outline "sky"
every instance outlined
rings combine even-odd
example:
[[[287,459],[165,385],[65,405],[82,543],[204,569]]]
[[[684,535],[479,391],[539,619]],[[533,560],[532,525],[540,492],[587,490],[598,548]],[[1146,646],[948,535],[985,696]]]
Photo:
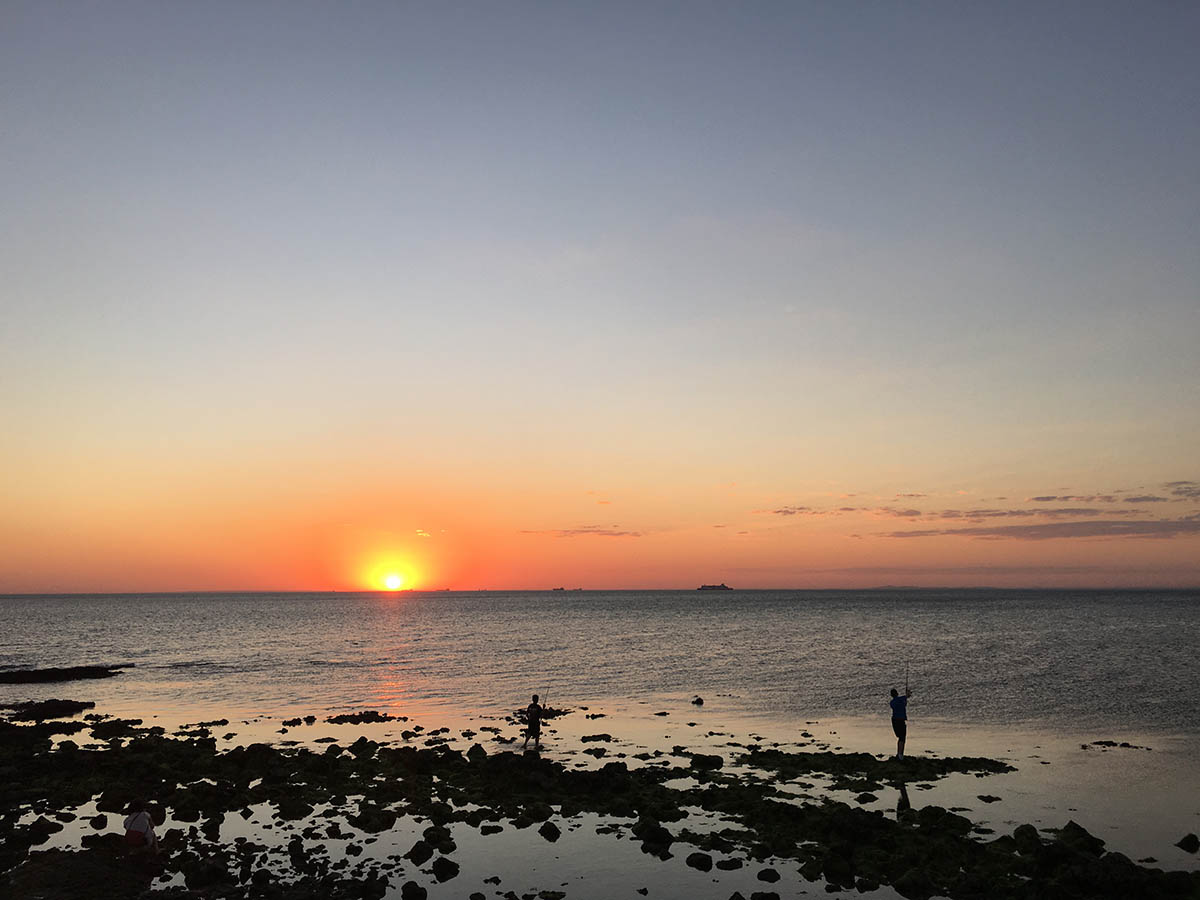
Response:
[[[221,3],[8,3],[0,15],[0,592],[330,589],[476,588],[863,587],[887,585],[1200,586],[1200,6],[1183,3]]]

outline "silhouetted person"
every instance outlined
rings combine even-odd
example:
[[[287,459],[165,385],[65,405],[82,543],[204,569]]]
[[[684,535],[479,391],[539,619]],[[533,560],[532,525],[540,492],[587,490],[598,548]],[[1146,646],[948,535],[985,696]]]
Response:
[[[538,703],[538,694],[533,694],[531,703],[526,710],[526,730],[523,748],[527,747],[529,739],[533,737],[535,744],[535,749],[540,749],[540,739],[541,721],[544,710]]]
[[[906,736],[907,720],[907,701],[912,692],[907,687],[902,697],[895,688],[891,688],[891,697],[890,704],[892,711],[892,726],[898,741],[896,759],[903,759]]]

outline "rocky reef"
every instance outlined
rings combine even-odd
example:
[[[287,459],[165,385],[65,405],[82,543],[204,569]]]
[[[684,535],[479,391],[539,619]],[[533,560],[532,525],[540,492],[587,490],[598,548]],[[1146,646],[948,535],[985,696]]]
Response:
[[[390,891],[404,898],[424,898],[427,885],[461,878],[452,828],[474,828],[482,836],[515,827],[552,844],[584,812],[607,817],[609,833],[634,840],[644,853],[666,860],[678,855],[695,871],[748,869],[758,882],[819,882],[828,891],[889,886],[906,898],[1052,898],[1200,897],[1200,873],[1166,872],[1134,863],[1072,821],[1050,834],[1024,824],[999,837],[980,836],[969,819],[937,805],[902,809],[893,817],[842,802],[799,798],[786,790],[788,779],[820,773],[844,789],[859,790],[968,773],[982,777],[1010,770],[1004,762],[979,758],[879,760],[865,753],[795,753],[756,749],[727,762],[719,755],[681,754],[676,762],[630,768],[623,760],[581,770],[534,753],[490,752],[477,742],[463,752],[429,737],[430,745],[386,744],[363,736],[314,748],[257,743],[223,749],[201,728],[169,735],[134,719],[92,718],[89,722],[0,721],[0,893],[23,896],[133,900],[163,877],[172,882],[151,896],[202,898],[380,898]],[[157,859],[128,855],[118,834],[102,830],[136,798],[151,798],[154,817],[166,827]],[[292,831],[271,846],[253,839],[218,840],[226,816],[247,816],[251,807],[271,809],[274,820]],[[79,848],[38,849],[93,800],[98,814]],[[362,848],[404,822],[421,834],[408,852],[380,858]],[[508,897],[493,884],[463,887],[462,895]],[[688,827],[698,810],[716,816],[721,828]],[[329,854],[325,840],[350,837],[344,854]],[[89,729],[94,744],[83,745],[70,737]],[[363,714],[361,722],[392,721],[381,715]],[[596,734],[587,742],[604,744],[608,734]]]

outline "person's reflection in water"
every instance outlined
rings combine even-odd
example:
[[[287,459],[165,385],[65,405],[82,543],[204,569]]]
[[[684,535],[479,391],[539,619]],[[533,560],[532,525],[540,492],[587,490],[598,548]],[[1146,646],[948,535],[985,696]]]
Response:
[[[897,781],[893,786],[897,788],[899,792],[899,796],[896,807],[897,819],[902,818],[904,814],[911,811],[911,803],[908,795],[906,782],[902,781]]]

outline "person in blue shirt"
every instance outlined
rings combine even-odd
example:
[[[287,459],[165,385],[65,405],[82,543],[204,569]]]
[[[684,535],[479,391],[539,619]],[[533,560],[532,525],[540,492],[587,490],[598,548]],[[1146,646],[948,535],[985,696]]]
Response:
[[[902,697],[895,688],[891,688],[891,697],[890,704],[892,712],[892,726],[898,742],[896,758],[903,760],[907,726],[907,701],[912,692],[907,687]]]

